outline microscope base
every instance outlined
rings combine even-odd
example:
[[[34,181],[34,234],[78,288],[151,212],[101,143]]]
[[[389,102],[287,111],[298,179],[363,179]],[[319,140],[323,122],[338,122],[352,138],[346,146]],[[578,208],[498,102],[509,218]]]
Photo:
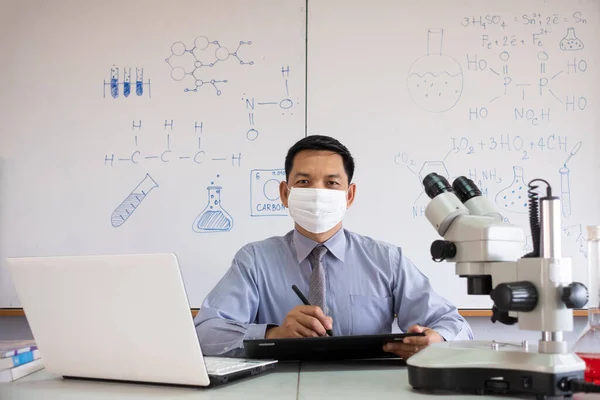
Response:
[[[416,390],[434,390],[468,392],[479,394],[493,393],[498,394],[518,394],[533,395],[540,399],[571,397],[572,392],[559,389],[559,383],[564,379],[584,379],[585,363],[574,353],[560,354],[549,354],[539,353],[536,345],[525,348],[520,344],[510,343],[497,343],[492,347],[493,342],[472,341],[437,343],[429,346],[407,360],[410,385]]]

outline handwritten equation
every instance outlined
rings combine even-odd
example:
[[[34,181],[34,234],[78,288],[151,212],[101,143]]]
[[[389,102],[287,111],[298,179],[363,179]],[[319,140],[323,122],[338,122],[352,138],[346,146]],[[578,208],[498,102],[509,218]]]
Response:
[[[576,11],[568,15],[555,13],[547,15],[539,12],[527,13],[509,18],[508,21],[502,16],[493,14],[464,16],[460,21],[460,25],[465,28],[479,28],[486,29],[498,27],[504,30],[512,25],[539,27],[537,26],[550,27],[557,26],[563,24],[587,24],[588,22],[581,11]]]

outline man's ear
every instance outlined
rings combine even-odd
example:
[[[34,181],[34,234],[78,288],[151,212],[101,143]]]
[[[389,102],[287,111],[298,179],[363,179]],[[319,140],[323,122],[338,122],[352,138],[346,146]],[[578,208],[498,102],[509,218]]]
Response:
[[[347,208],[349,208],[352,204],[354,202],[356,191],[356,186],[353,182],[349,187],[348,189],[347,198]]]
[[[279,188],[280,196],[281,201],[286,208],[288,208],[289,193],[290,193],[288,186],[286,181],[281,181],[280,184]]]

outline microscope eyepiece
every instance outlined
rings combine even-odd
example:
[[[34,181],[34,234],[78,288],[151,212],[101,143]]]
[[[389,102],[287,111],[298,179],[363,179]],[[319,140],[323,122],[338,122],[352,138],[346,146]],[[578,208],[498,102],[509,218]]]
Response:
[[[474,183],[471,179],[467,178],[464,176],[460,176],[454,180],[452,187],[457,196],[461,201],[461,202],[465,203],[469,200],[474,197],[481,196],[482,194],[480,190]]]
[[[432,172],[426,176],[423,180],[423,184],[425,192],[428,196],[428,197],[432,199],[442,193],[449,192],[453,192],[453,189],[448,182],[445,177],[441,176],[434,172]]]

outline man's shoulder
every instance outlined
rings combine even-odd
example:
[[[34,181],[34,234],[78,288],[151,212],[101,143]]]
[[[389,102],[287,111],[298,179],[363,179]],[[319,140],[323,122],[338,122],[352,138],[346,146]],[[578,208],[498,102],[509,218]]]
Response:
[[[291,231],[286,234],[282,236],[274,236],[259,240],[248,243],[241,248],[240,251],[244,251],[252,253],[267,251],[273,250],[275,248],[290,247],[291,239],[293,231]]]
[[[375,251],[379,251],[389,253],[396,253],[400,250],[399,246],[390,243],[385,241],[376,239],[370,236],[362,235],[358,233],[350,231],[346,229],[344,230],[348,243],[352,246],[357,246],[362,248],[366,250]]]

